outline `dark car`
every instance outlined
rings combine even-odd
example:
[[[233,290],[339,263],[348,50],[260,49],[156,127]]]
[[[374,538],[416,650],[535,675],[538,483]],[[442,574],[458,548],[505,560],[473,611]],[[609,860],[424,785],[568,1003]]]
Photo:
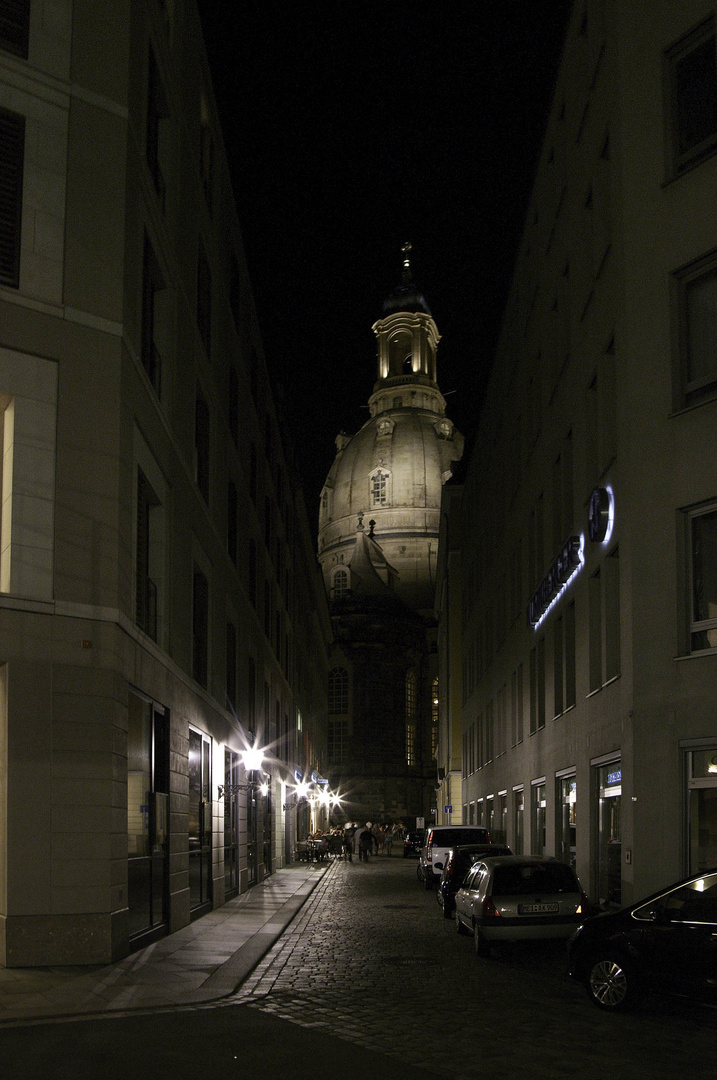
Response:
[[[412,856],[420,856],[424,841],[425,835],[425,830],[408,832],[404,839],[403,856],[405,858]]]
[[[436,895],[443,912],[444,917],[448,919],[452,918],[455,908],[455,897],[456,893],[463,883],[470,867],[482,857],[508,855],[512,855],[510,847],[487,843],[481,844],[459,845],[449,850],[445,859]]]
[[[629,907],[597,915],[583,922],[568,943],[569,970],[571,975],[584,984],[592,1001],[601,1008],[614,1011],[627,1008],[649,990],[683,994],[713,1002],[717,999],[717,868],[696,874]]]

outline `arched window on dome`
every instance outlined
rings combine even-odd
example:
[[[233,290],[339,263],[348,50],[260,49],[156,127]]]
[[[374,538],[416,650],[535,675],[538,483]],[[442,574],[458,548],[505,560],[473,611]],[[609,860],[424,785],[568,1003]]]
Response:
[[[412,766],[417,764],[417,716],[418,712],[417,691],[417,679],[416,672],[412,669],[406,673],[405,690],[405,722],[406,744],[406,764]]]
[[[384,470],[378,469],[370,476],[370,502],[372,507],[382,507],[388,505],[390,494],[390,474]]]
[[[348,570],[342,567],[335,570],[332,577],[332,595],[333,599],[339,599],[346,596],[349,592],[349,577]]]

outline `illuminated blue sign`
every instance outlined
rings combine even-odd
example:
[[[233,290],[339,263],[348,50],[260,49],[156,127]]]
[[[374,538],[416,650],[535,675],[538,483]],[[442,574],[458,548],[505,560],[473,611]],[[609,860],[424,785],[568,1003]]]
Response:
[[[566,542],[530,601],[527,614],[529,624],[537,628],[567,586],[572,577],[578,572],[583,564],[583,548],[584,544],[582,536],[571,536]]]

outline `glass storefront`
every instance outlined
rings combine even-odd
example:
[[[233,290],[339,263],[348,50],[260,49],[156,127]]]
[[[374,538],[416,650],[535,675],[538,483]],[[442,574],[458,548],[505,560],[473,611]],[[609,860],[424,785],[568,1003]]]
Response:
[[[546,786],[544,780],[531,784],[532,821],[531,854],[542,856],[546,854]]]
[[[621,903],[621,784],[622,778],[621,763],[619,759],[597,767],[598,793],[598,840],[597,863],[598,900],[602,907],[618,907]]]
[[[514,853],[522,856],[524,849],[524,788],[514,789],[513,796],[514,840],[512,846]]]
[[[696,873],[717,866],[717,747],[690,751],[688,755],[689,821],[689,851],[690,873]]]
[[[560,816],[558,826],[558,844],[557,857],[574,869],[576,864],[576,820],[577,790],[576,779],[574,775],[559,777],[557,781],[558,791],[558,802]]]
[[[239,771],[240,760],[238,753],[225,749],[224,810],[224,859],[225,901],[234,897],[239,893],[239,863],[238,840],[239,830],[238,797]]]
[[[188,822],[190,909],[193,917],[203,913],[211,905],[211,846],[212,834],[211,771],[211,743],[208,737],[190,729],[189,736],[189,759],[188,763],[189,781]]]
[[[167,924],[169,760],[168,739],[168,718],[164,710],[149,700],[130,692],[128,712],[127,811],[128,850],[128,893],[129,935],[134,947],[147,943],[166,933]]]

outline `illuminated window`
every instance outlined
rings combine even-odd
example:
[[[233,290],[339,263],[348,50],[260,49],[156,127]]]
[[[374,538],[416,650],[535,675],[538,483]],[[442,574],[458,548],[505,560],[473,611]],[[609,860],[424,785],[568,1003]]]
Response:
[[[388,490],[389,474],[379,469],[371,478],[371,505],[374,507],[387,505],[388,501]]]
[[[406,721],[405,725],[406,735],[406,761],[409,766],[417,765],[416,733],[417,729],[417,679],[415,671],[411,670],[406,674],[405,689],[405,699]]]

